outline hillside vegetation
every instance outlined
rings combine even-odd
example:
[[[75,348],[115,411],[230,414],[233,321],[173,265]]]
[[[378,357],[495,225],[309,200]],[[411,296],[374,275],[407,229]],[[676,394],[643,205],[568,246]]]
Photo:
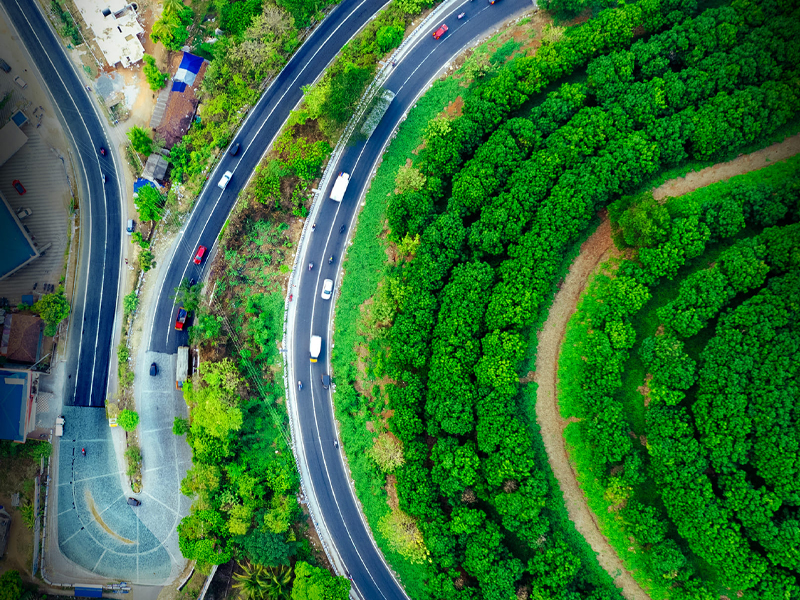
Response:
[[[611,598],[619,595],[565,518],[558,491],[553,484],[534,424],[528,420],[536,393],[520,382],[520,369],[530,362],[532,335],[551,299],[568,252],[584,235],[598,209],[670,169],[691,161],[714,160],[772,135],[795,118],[800,102],[795,84],[800,51],[797,4],[789,2],[737,2],[697,12],[693,3],[647,2],[609,10],[538,49],[534,56],[519,56],[496,68],[465,93],[462,116],[437,118],[428,125],[418,160],[400,170],[395,193],[389,196],[386,217],[397,260],[387,271],[368,310],[373,323],[366,362],[360,362],[336,340],[337,411],[344,421],[386,411],[389,431],[378,431],[369,455],[395,485],[398,501],[378,525],[379,539],[425,571],[426,585],[416,596],[438,598]],[[639,255],[656,278],[674,274],[706,235],[689,217],[670,228],[666,246]],[[337,320],[364,301],[363,282],[345,279]],[[702,583],[680,579],[673,591],[673,598],[706,598]],[[363,365],[374,389],[366,391],[359,370]],[[350,277],[361,275],[359,259],[347,268]]]
[[[800,289],[800,157],[787,162],[722,182],[659,206],[650,196],[618,201],[611,212],[619,224],[619,243],[636,248],[636,258],[623,261],[595,279],[571,322],[561,359],[559,400],[565,415],[579,417],[569,433],[581,476],[587,483],[591,502],[632,567],[639,569],[659,597],[674,597],[674,588],[691,589],[697,598],[713,598],[717,592],[751,590],[754,598],[800,598],[796,579],[799,565],[793,551],[797,529],[797,420],[799,331],[796,316]],[[677,235],[693,240],[678,252]]]

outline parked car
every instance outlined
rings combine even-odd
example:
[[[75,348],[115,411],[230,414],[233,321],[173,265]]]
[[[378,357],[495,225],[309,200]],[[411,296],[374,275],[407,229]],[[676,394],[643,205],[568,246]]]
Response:
[[[232,144],[229,150],[230,157],[231,156],[236,156],[238,153],[240,149],[240,145],[237,141],[237,143]]]
[[[13,186],[18,193],[20,195],[24,195],[26,192],[26,190],[19,180],[14,180],[12,183]]]
[[[206,253],[207,249],[204,245],[200,245],[197,250],[196,254],[193,260],[194,264],[199,265],[201,264]]]
[[[126,227],[126,233],[130,235],[134,232],[135,226],[134,220],[132,219],[128,219]]]
[[[9,73],[11,71],[11,67],[2,59],[0,59],[0,69],[2,69],[5,73]]]
[[[329,300],[332,296],[333,284],[334,283],[332,279],[325,279],[323,283],[321,294],[321,298],[325,300]]]
[[[448,28],[446,24],[442,24],[433,34],[433,38],[437,40],[446,32],[448,31]]]
[[[20,208],[17,212],[17,217],[21,220],[31,215],[33,211],[29,208]]]
[[[181,331],[184,329],[184,326],[187,319],[188,313],[184,307],[180,307],[177,316],[175,325],[175,329]]]
[[[156,363],[154,362],[153,362],[150,367],[150,376],[156,376],[158,372],[158,368]]]
[[[324,389],[329,389],[330,383],[330,378],[328,374],[323,374],[322,373],[321,378],[322,385]]]
[[[141,501],[135,498],[131,497],[130,496],[127,500],[128,505],[136,507],[141,505]]]
[[[232,172],[230,171],[226,171],[220,180],[218,184],[219,188],[225,190],[232,176]]]

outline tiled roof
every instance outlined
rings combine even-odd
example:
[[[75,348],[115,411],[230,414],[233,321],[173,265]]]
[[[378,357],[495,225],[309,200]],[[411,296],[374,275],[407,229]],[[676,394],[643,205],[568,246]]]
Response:
[[[4,354],[9,361],[24,364],[34,364],[38,359],[38,354],[44,323],[42,319],[37,316],[20,313],[15,314],[7,314],[5,318],[3,337],[5,342],[6,333],[8,336]]]

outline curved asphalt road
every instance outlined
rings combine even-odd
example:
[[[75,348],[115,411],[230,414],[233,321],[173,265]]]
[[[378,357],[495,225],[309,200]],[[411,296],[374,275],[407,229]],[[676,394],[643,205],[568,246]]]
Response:
[[[303,99],[302,87],[314,82],[338,53],[346,42],[385,4],[387,0],[344,0],[315,30],[272,83],[252,110],[232,142],[241,144],[241,149],[236,157],[231,157],[226,151],[211,174],[187,223],[180,233],[167,269],[160,282],[150,334],[150,352],[175,353],[178,346],[188,344],[188,333],[174,328],[178,307],[174,300],[175,290],[184,278],[200,280],[207,261],[198,266],[191,262],[199,245],[212,248],[240,192],[293,109]],[[225,171],[232,171],[233,175],[225,191],[221,190],[217,184]]]
[[[471,41],[530,5],[530,0],[502,0],[493,6],[479,0],[459,4],[444,20],[450,29],[438,42],[429,37],[441,22],[432,24],[426,38],[416,45],[396,68],[384,86],[397,94],[371,139],[345,150],[337,169],[352,174],[344,202],[324,201],[317,216],[317,227],[298,265],[312,261],[317,265],[311,273],[304,269],[296,295],[297,320],[291,334],[293,341],[291,361],[293,377],[306,383],[298,396],[302,444],[308,463],[313,487],[326,525],[362,599],[406,599],[370,538],[348,485],[349,474],[334,443],[336,435],[330,397],[320,384],[320,375],[327,370],[331,303],[319,298],[323,279],[335,279],[348,235],[338,233],[342,224],[351,227],[357,215],[357,204],[371,177],[371,173],[393,129],[436,74]],[[187,333],[173,329],[178,306],[171,297],[182,279],[200,278],[205,264],[196,267],[191,261],[199,244],[211,249],[239,193],[295,105],[302,97],[301,87],[315,80],[349,37],[382,5],[383,0],[345,0],[301,48],[254,108],[233,143],[241,143],[239,157],[224,156],[212,175],[177,243],[161,283],[150,334],[150,351],[172,353],[187,341]],[[308,344],[312,331],[326,340],[318,364],[309,363]],[[233,178],[224,192],[216,184],[227,170],[233,171]],[[336,260],[332,266],[326,262],[331,254]],[[460,21],[456,17],[461,11],[468,14]],[[328,198],[330,187],[323,192]]]
[[[114,156],[106,138],[100,116],[95,110],[87,92],[36,2],[24,2],[20,0],[0,0],[45,82],[63,119],[65,130],[77,155],[73,157],[78,177],[86,182],[89,190],[82,190],[81,246],[80,269],[73,300],[66,371],[69,375],[64,392],[65,405],[103,407],[105,401],[119,280],[122,238],[121,213],[121,197]],[[105,157],[98,154],[101,146],[109,150]],[[107,182],[103,183],[102,174],[107,175]]]
[[[349,186],[341,204],[326,198],[316,218],[317,226],[309,241],[304,259],[297,262],[303,270],[295,296],[297,316],[290,334],[293,340],[291,351],[293,379],[303,381],[303,388],[297,395],[302,443],[322,516],[360,596],[369,600],[406,598],[374,547],[360,516],[348,482],[349,476],[334,441],[337,437],[329,391],[322,388],[320,376],[327,371],[332,302],[321,299],[322,282],[327,278],[336,280],[348,236],[340,234],[341,224],[351,228],[358,213],[358,204],[387,141],[403,116],[425,89],[433,77],[471,41],[525,8],[532,6],[529,0],[502,0],[493,5],[477,0],[460,3],[445,17],[429,26],[430,31],[398,65],[383,86],[397,94],[371,138],[345,150],[335,170],[351,173]],[[309,344],[312,333],[321,336],[325,342],[318,363],[309,363]],[[432,39],[432,33],[444,21],[450,30],[438,41]],[[312,261],[316,267],[310,273],[305,266]],[[461,11],[467,14],[461,21],[455,18]],[[333,265],[327,263],[331,254],[336,258]],[[323,197],[329,198],[331,184]]]

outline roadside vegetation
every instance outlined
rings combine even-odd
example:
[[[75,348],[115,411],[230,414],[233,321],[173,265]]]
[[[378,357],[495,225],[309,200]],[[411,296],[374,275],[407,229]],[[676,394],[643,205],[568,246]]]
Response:
[[[509,43],[502,61],[476,52],[461,67],[476,81],[468,88],[439,84],[420,100],[392,144],[367,197],[337,305],[334,363],[336,409],[355,486],[376,538],[412,597],[618,597],[618,593],[567,519],[532,417],[535,394],[524,375],[533,364],[535,336],[571,252],[586,234],[597,210],[653,181],[698,164],[708,164],[797,129],[798,98],[790,83],[796,75],[797,15],[795,6],[765,1],[757,7],[738,1],[701,11],[691,2],[650,2],[607,10],[577,28],[547,28],[534,55],[514,55],[516,42]],[[697,228],[676,223],[669,247],[648,257],[650,268],[670,273],[697,244]],[[754,562],[748,583],[772,598],[791,580],[779,575],[759,579],[771,564],[749,555],[732,561],[741,567]],[[670,580],[671,598],[710,599],[704,582],[685,577]],[[669,576],[680,558],[673,545],[663,544],[649,557]],[[687,515],[682,525],[698,546],[708,527]],[[430,117],[456,96],[461,94],[462,115]],[[669,479],[666,454],[658,485],[670,485],[675,499],[686,478]],[[730,569],[717,553],[701,555],[716,568]],[[633,471],[635,464],[609,463],[615,474]],[[614,487],[611,499],[627,492]],[[729,547],[720,539],[716,553]]]
[[[800,261],[796,251],[800,243],[800,156],[658,204],[647,194],[619,199],[610,208],[618,245],[635,253],[632,259],[611,262],[589,285],[568,330],[561,357],[559,401],[563,416],[579,419],[565,430],[581,483],[607,537],[654,598],[682,597],[675,591],[689,589],[699,598],[735,593],[754,598],[795,597],[796,563],[786,559],[796,476],[794,469],[796,419],[789,399],[797,379],[797,331],[792,314],[800,284]]]

